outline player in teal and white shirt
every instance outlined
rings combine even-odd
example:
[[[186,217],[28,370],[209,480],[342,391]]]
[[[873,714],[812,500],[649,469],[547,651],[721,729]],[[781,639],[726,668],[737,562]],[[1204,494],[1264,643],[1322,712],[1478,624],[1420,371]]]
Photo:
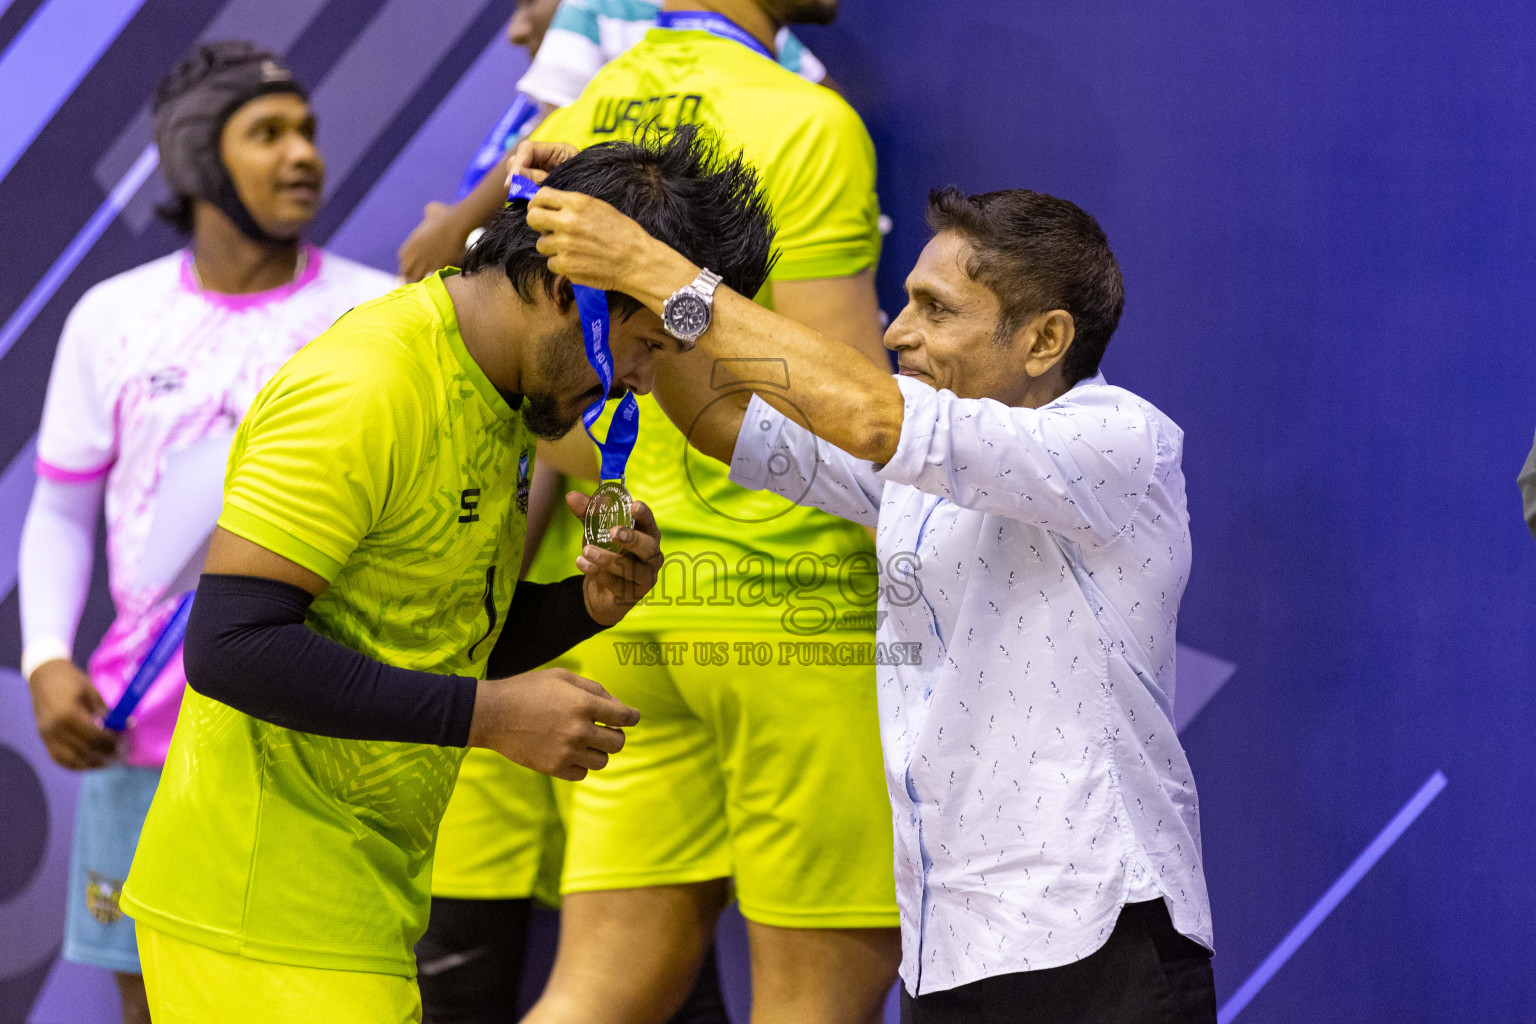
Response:
[[[187,239],[186,247],[98,283],[84,294],[66,320],[54,359],[37,443],[37,482],[17,551],[23,675],[28,679],[39,733],[53,760],[81,773],[65,912],[63,959],[114,973],[125,1022],[150,1020],[133,920],[123,914],[120,893],[160,779],[186,686],[179,641],[157,670],[151,655],[190,582],[177,566],[202,562],[194,553],[213,525],[196,510],[209,501],[217,509],[227,439],[274,371],[348,310],[392,289],[392,278],[303,241],[319,207],[325,172],[306,89],[267,51],[242,40],[204,43],[159,83],[152,106],[159,167],[174,198],[160,213]],[[73,661],[77,631],[90,587],[97,526],[104,519],[113,622],[82,668]],[[141,670],[149,682],[120,733],[105,727],[102,717],[120,702]]]
[[[653,25],[661,8],[660,0],[562,0],[557,9],[532,64],[518,84],[520,91],[555,108],[573,103],[600,69],[639,41]],[[785,27],[776,36],[777,59],[781,65],[811,82],[822,83],[826,77],[826,67]]]

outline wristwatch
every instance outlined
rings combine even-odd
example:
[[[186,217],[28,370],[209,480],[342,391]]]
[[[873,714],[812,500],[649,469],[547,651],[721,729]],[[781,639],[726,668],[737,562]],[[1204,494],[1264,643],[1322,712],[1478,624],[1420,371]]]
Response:
[[[702,334],[708,330],[712,319],[712,307],[714,291],[722,280],[721,276],[703,268],[694,281],[675,292],[664,304],[662,317],[663,325],[667,332],[690,348]]]

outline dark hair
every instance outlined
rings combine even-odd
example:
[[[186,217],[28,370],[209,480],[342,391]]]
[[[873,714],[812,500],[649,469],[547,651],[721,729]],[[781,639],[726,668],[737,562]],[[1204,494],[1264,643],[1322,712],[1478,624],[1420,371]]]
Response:
[[[555,189],[579,192],[601,199],[639,223],[646,231],[694,263],[719,273],[727,286],[748,297],[756,295],[765,282],[777,255],[770,250],[775,228],[756,171],[741,154],[722,156],[717,136],[691,123],[667,134],[650,125],[629,142],[608,142],[588,148],[554,169],[544,183]],[[552,294],[554,281],[545,256],[536,250],[538,235],[526,225],[526,202],[518,201],[500,213],[466,255],[463,268],[466,275],[494,268],[504,271],[524,301],[532,301],[537,286]],[[625,319],[643,307],[637,300],[617,292],[609,292],[610,308]]]
[[[994,344],[1006,346],[1028,319],[1046,310],[1063,309],[1074,318],[1074,339],[1061,364],[1069,386],[1095,374],[1124,307],[1124,288],[1119,266],[1097,221],[1071,202],[1031,190],[1015,189],[968,195],[951,185],[930,192],[927,221],[936,233],[952,229],[967,240],[973,253],[964,270],[970,278],[989,288],[1000,300],[1001,310],[994,335]]]

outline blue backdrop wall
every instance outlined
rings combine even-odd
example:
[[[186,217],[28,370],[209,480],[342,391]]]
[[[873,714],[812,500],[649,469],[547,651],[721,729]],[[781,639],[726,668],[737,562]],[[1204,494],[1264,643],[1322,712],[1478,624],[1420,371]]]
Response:
[[[899,307],[901,280],[927,237],[921,219],[927,189],[951,181],[973,191],[1023,185],[1071,198],[1101,219],[1126,273],[1128,307],[1104,366],[1111,380],[1146,395],[1183,425],[1197,556],[1180,630],[1203,699],[1180,724],[1199,782],[1224,1018],[1248,1021],[1511,1021],[1535,1016],[1536,795],[1530,766],[1536,695],[1536,543],[1522,525],[1513,479],[1536,429],[1536,209],[1529,197],[1536,172],[1535,14],[1528,4],[1262,0],[1240,4],[846,0],[837,25],[804,33],[865,117],[880,153],[882,205],[894,220],[880,274],[885,308]],[[317,240],[385,268],[427,199],[447,196],[478,137],[504,106],[522,61],[499,37],[506,0],[0,0],[0,429],[0,665],[17,664],[14,541],[31,483],[29,450],[53,348],[66,311],[90,283],[170,250],[176,239],[147,217],[154,179],[141,188],[147,100],[156,77],[197,38],[246,33],[283,51],[315,90],[332,178]],[[19,678],[0,678],[0,1020],[42,1019],[38,994],[67,1000],[52,984],[71,780],[40,763]],[[81,645],[99,636],[108,609],[94,596]],[[125,209],[91,223],[115,187]]]

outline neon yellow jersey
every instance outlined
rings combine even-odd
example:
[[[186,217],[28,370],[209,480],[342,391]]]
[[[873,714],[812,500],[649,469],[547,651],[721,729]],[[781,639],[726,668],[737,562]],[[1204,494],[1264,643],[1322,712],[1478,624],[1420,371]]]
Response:
[[[491,750],[473,749],[467,753],[441,823],[432,876],[432,895],[466,899],[519,899],[533,896],[558,905],[558,883],[564,836],[553,779],[512,762]],[[583,526],[566,506],[563,495],[571,489],[591,490],[591,486],[561,476],[556,501],[539,549],[525,577],[529,582],[552,583],[577,574],[574,559],[582,544]],[[569,654],[556,663],[572,668]]]
[[[481,677],[513,594],[522,551],[533,443],[520,414],[498,393],[465,349],[443,278],[449,270],[353,310],[286,364],[256,399],[235,437],[229,460],[220,525],[320,574],[330,583],[309,609],[308,626],[372,658],[414,670]],[[122,901],[132,918],[186,941],[258,959],[311,967],[415,975],[413,945],[426,926],[435,836],[465,750],[427,745],[346,740],[295,732],[255,719],[189,689]]]
[[[705,123],[719,135],[727,152],[741,150],[757,169],[774,214],[778,260],[769,282],[845,277],[872,267],[880,254],[874,148],[858,115],[835,92],[812,84],[736,42],[704,32],[654,29],[638,44],[602,69],[576,103],[552,113],[534,136],[583,146],[630,138],[643,123],[654,118],[664,129],[688,122]],[[656,512],[668,561],[656,589],[612,631],[789,630],[802,636],[834,629],[872,629],[874,562],[868,537],[860,527],[766,493],[747,491],[729,482],[727,467],[692,450],[652,398],[642,396],[640,437],[627,471],[628,489]],[[758,300],[771,305],[771,287]]]

